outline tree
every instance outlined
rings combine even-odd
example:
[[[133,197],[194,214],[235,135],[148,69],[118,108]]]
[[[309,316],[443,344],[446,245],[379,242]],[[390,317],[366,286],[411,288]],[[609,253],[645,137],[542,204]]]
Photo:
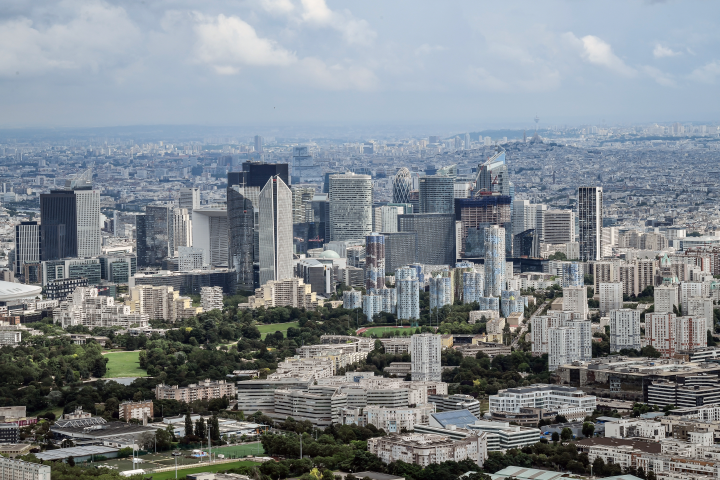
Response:
[[[201,416],[195,423],[195,427],[194,434],[201,439],[204,439],[206,435],[206,428],[204,419]]]
[[[566,427],[562,429],[561,434],[561,438],[563,441],[567,441],[571,439],[572,439],[573,435],[572,431],[570,428]]]
[[[559,436],[558,432],[553,432],[552,435],[552,441],[556,443],[560,440],[560,434]]]
[[[211,426],[211,432],[210,432],[213,444],[214,443],[219,443],[220,441],[220,434],[219,423],[217,415],[213,415],[212,419],[210,420]]]
[[[589,438],[593,436],[595,428],[594,424],[591,422],[584,422],[583,425],[582,429],[582,433],[585,437]]]
[[[67,464],[71,467],[74,467],[75,465],[75,461],[73,456],[69,456],[67,460]]]
[[[559,414],[555,417],[555,423],[568,423],[568,419],[564,416]]]
[[[189,411],[186,415],[185,420],[185,437],[189,436],[193,434],[193,426],[191,418]]]

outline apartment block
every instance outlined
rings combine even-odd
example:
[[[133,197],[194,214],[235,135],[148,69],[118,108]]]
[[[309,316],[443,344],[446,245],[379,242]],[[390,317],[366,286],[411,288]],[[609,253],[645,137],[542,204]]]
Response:
[[[640,325],[640,311],[632,309],[619,309],[610,311],[610,352],[618,352],[624,349],[637,350],[641,350]]]
[[[223,291],[222,287],[214,286],[216,287],[201,287],[201,304],[203,311],[208,312],[212,310],[223,310]]]
[[[132,419],[142,420],[146,418],[152,419],[154,412],[153,403],[152,400],[140,401],[136,402],[132,401],[124,401],[119,404],[119,419],[127,422]]]
[[[51,466],[7,458],[0,456],[0,478],[4,480],[51,480]]]
[[[475,461],[478,465],[482,465],[487,457],[487,435],[480,435],[459,440],[454,440],[445,436],[429,434],[395,434],[382,437],[368,439],[368,451],[378,456],[384,463],[390,463],[398,460],[425,467],[431,464],[442,463],[448,461],[461,461],[467,459]]]
[[[208,379],[196,384],[191,384],[186,387],[170,386],[161,383],[157,385],[155,391],[156,399],[161,400],[167,399],[181,401],[188,403],[197,400],[207,400],[224,397],[233,398],[236,393],[236,387],[232,383],[228,383],[224,380],[212,381]]]
[[[646,318],[646,335],[647,343],[662,353],[663,357],[672,358],[679,352],[690,352],[707,346],[706,323],[705,318],[685,316],[679,317],[672,313],[647,313]]]
[[[619,282],[614,282],[610,283],[599,283],[599,308],[601,315],[605,316],[609,314],[609,311],[621,309],[623,305],[623,284]]]

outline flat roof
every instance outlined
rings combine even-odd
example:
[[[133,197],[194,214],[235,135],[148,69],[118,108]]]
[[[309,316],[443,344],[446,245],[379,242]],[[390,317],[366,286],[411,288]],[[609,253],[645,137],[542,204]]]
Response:
[[[617,447],[622,446],[629,446],[634,449],[642,451],[646,453],[661,453],[661,445],[659,442],[638,440],[598,437],[582,439],[574,443],[581,447],[588,447],[596,445]]]
[[[65,459],[71,456],[76,457],[81,457],[91,455],[100,455],[102,454],[118,452],[120,449],[103,446],[84,446],[82,447],[73,447],[50,450],[44,452],[36,453],[35,456],[39,459],[44,461],[59,460]]]

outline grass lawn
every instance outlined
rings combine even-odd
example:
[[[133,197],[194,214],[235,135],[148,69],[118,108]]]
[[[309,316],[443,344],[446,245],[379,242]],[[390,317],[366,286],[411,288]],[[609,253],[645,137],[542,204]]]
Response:
[[[215,473],[237,468],[244,465],[249,466],[260,465],[260,463],[247,461],[239,461],[237,462],[233,462],[221,464],[208,464],[204,466],[179,470],[177,472],[178,478],[185,477],[186,475],[196,473],[211,472]],[[157,473],[152,473],[152,480],[165,480],[174,479],[176,474],[174,469],[170,471]]]
[[[146,372],[139,367],[139,351],[131,352],[123,351],[125,352],[115,352],[104,355],[109,360],[107,364],[107,369],[105,377],[109,378],[118,377],[140,377],[147,376]]]
[[[296,322],[287,322],[289,323],[284,323],[261,325],[257,326],[264,340],[268,333],[273,333],[277,331],[281,331],[286,338],[287,334],[287,330],[291,327],[298,327],[300,323]]]
[[[226,457],[233,456],[237,457],[251,455],[264,455],[264,449],[258,441],[257,443],[253,443],[247,444],[230,446],[226,447],[218,447],[212,449],[213,453],[217,453],[224,454]]]
[[[381,338],[385,332],[399,331],[398,335],[401,335],[406,332],[410,335],[415,331],[415,328],[388,327],[371,327],[362,333],[363,336],[369,336],[376,335]]]

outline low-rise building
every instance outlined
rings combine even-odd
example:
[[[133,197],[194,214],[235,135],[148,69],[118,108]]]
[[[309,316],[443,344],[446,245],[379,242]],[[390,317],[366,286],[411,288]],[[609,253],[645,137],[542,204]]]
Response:
[[[582,409],[589,415],[596,409],[596,397],[573,387],[557,385],[538,384],[533,386],[504,389],[489,397],[489,411],[494,412],[519,412],[521,407],[536,407],[550,409],[557,409],[569,407],[574,407]]]
[[[449,461],[454,461],[458,462],[467,459],[471,459],[481,466],[487,458],[487,436],[482,434],[459,440],[454,440],[446,436],[430,434],[395,434],[382,437],[376,437],[368,440],[368,451],[376,455],[385,463],[390,463],[398,460],[424,467],[433,464]]]
[[[224,380],[212,381],[208,379],[197,384],[191,384],[186,387],[170,386],[161,383],[157,385],[155,391],[156,399],[161,400],[167,399],[181,401],[188,403],[197,400],[207,400],[225,397],[231,398],[235,397],[236,391],[236,387],[231,383],[227,383]]]

